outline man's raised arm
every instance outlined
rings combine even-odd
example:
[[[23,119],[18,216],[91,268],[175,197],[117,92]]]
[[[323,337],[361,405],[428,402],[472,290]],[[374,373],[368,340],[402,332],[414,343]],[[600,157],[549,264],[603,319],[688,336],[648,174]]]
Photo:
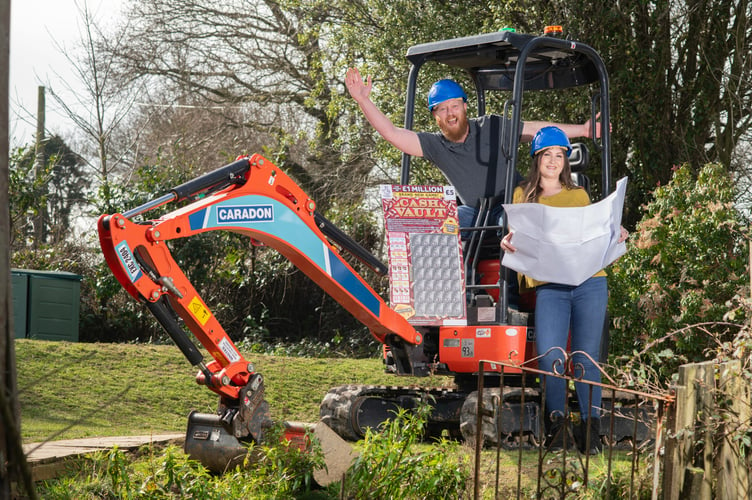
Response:
[[[524,121],[521,139],[524,142],[530,142],[539,129],[548,126],[555,126],[563,131],[571,139],[582,137],[592,139],[591,126],[591,119],[582,124],[570,124],[554,123],[542,121]],[[596,135],[600,138],[601,130],[601,122],[596,122]]]
[[[365,84],[357,68],[349,68],[346,75],[345,84],[351,96],[355,99],[367,120],[381,136],[399,150],[412,156],[422,157],[423,153],[417,133],[394,125],[384,113],[371,101],[370,96],[372,88],[372,76],[367,77]]]

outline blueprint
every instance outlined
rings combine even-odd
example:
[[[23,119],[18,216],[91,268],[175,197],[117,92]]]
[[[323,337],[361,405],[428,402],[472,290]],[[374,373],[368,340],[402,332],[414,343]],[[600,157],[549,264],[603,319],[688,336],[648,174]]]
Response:
[[[626,252],[626,242],[618,243],[627,182],[626,176],[617,182],[615,191],[599,202],[583,207],[552,207],[537,203],[504,204],[510,230],[513,234],[511,243],[517,251],[505,253],[501,264],[536,280],[577,286],[610,264]]]

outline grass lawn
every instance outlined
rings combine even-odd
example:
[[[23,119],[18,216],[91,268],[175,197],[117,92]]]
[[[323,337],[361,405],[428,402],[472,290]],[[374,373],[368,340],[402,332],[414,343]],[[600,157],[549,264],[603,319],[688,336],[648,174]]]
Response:
[[[101,436],[132,435],[184,431],[190,410],[212,413],[216,410],[218,396],[195,382],[196,371],[173,345],[128,344],[93,344],[43,341],[20,339],[15,342],[22,423],[22,438],[25,443],[38,441]],[[331,359],[279,357],[253,354],[246,357],[266,380],[266,396],[274,420],[317,422],[319,417],[319,404],[330,387],[346,384],[420,385],[439,386],[451,383],[448,377],[420,378],[398,377],[384,373],[382,362],[377,359]]]

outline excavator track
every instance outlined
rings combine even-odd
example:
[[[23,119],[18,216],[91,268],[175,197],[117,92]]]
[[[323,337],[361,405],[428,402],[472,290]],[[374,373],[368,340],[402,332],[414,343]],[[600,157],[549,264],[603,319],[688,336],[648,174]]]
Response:
[[[467,392],[453,389],[361,385],[343,385],[331,389],[325,396],[320,407],[320,419],[344,439],[356,441],[364,437],[367,429],[376,429],[384,422],[393,418],[398,408],[413,409],[424,401],[433,406],[427,425],[427,438],[443,436],[474,443],[477,426],[477,391]],[[499,388],[487,390],[484,396],[484,407],[491,413],[483,418],[484,443],[511,447],[536,443],[538,438],[539,398],[538,391],[527,389],[523,399],[519,388],[507,388],[504,392],[504,402],[500,414],[501,420],[497,422],[497,412],[493,409],[498,407]]]
[[[465,392],[456,389],[365,385],[345,385],[331,388],[320,404],[320,419],[344,439],[352,441],[361,440],[369,429],[377,429],[385,422],[393,418],[399,409],[414,409],[423,402],[430,404],[433,408],[427,423],[426,438],[445,436],[474,444],[477,434],[477,415],[478,391]],[[537,446],[542,440],[540,433],[541,425],[540,394],[537,389],[507,386],[504,390],[502,399],[500,388],[487,388],[484,394],[483,438],[485,445],[498,446],[509,449],[520,447],[527,448]],[[650,411],[645,408],[639,408],[639,419],[636,426],[633,420],[635,409],[629,407],[635,403],[622,395],[606,391],[604,395],[604,413],[601,426],[601,436],[613,445],[625,446],[634,441],[641,443],[650,441]],[[576,411],[576,401],[572,401],[572,410]],[[611,418],[615,424],[611,430]]]
[[[499,445],[505,448],[527,447],[536,445],[540,442],[539,429],[540,407],[540,395],[538,390],[529,388],[505,387],[502,401],[500,388],[488,388],[484,391],[483,406],[486,413],[482,420],[482,427],[484,443],[490,445]],[[463,439],[469,443],[474,443],[477,436],[478,391],[473,391],[468,395],[463,406],[460,425],[460,429]]]
[[[430,404],[433,408],[427,423],[427,437],[438,437],[442,435],[453,438],[459,438],[460,420],[463,405],[468,394],[447,388],[433,388],[363,385],[345,385],[331,388],[323,400],[320,407],[320,419],[344,439],[355,441],[363,438],[368,429],[377,429],[384,422],[393,418],[399,409],[414,409],[424,402]]]

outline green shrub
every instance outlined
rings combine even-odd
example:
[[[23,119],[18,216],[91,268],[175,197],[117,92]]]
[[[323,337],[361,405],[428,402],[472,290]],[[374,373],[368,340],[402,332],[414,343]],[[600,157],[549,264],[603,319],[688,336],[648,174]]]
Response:
[[[467,465],[457,452],[458,443],[442,439],[430,446],[420,445],[423,436],[430,407],[426,405],[412,411],[399,410],[394,418],[383,425],[378,432],[367,430],[360,455],[347,474],[344,489],[346,499],[368,499],[377,498],[385,500],[396,499],[403,500],[431,498],[462,498],[469,473]],[[417,451],[418,446],[424,446],[426,451]]]
[[[324,467],[324,458],[319,442],[309,434],[310,448],[304,451],[281,439],[282,427],[276,427],[268,436],[267,443],[251,447],[245,464],[221,475],[212,475],[199,462],[189,459],[181,449],[171,445],[158,453],[150,446],[142,448],[136,458],[117,448],[93,454],[79,462],[66,477],[43,483],[39,488],[39,495],[45,499],[78,500],[109,498],[135,499],[216,499],[241,498],[285,500],[299,499],[320,500],[340,498],[341,484],[335,483],[319,490],[313,480],[313,472]],[[469,473],[466,454],[460,453],[458,443],[442,440],[431,445],[421,444],[427,416],[430,410],[427,406],[412,412],[400,411],[395,418],[378,432],[368,432],[360,455],[348,472],[344,492],[348,499],[391,499],[462,498]]]
[[[45,483],[38,489],[41,498],[61,500],[74,499],[79,500],[109,498],[128,499],[214,499],[245,498],[282,500],[286,499],[315,498],[313,471],[323,467],[323,457],[319,442],[312,438],[310,449],[303,451],[281,439],[281,427],[271,432],[267,444],[250,447],[246,463],[220,476],[212,474],[197,461],[189,459],[182,450],[174,446],[169,446],[157,454],[151,446],[141,450],[142,457],[135,459],[116,447],[107,451],[95,453],[80,463],[72,475]],[[335,498],[330,496],[319,496],[319,498]]]
[[[734,337],[746,317],[739,298],[747,294],[743,291],[748,285],[747,262],[748,258],[746,223],[734,204],[734,185],[731,177],[721,165],[708,164],[695,177],[687,166],[677,168],[670,183],[655,190],[653,200],[644,207],[644,215],[630,241],[627,254],[615,263],[610,273],[610,314],[614,321],[610,350],[613,356],[632,356],[636,353],[647,357],[648,364],[656,367],[662,378],[674,373],[679,364],[707,359],[710,351]]]

